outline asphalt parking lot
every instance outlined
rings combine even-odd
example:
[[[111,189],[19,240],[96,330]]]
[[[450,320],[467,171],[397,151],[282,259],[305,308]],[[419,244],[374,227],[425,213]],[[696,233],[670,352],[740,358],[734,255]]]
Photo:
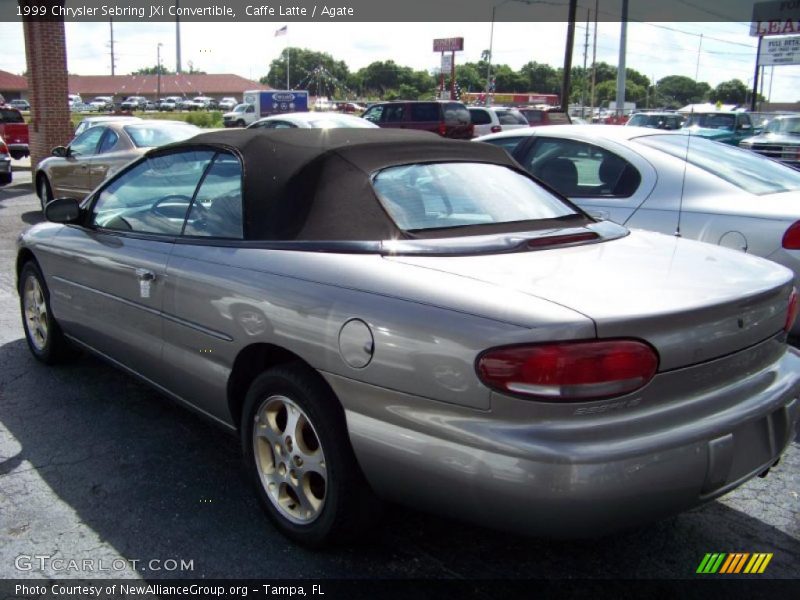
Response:
[[[800,578],[800,437],[794,440],[780,465],[764,479],[756,478],[720,500],[651,526],[599,540],[560,542],[516,537],[397,507],[388,508],[383,525],[361,546],[314,553],[296,547],[272,529],[258,506],[242,467],[237,440],[96,359],[86,355],[58,368],[45,368],[31,357],[23,340],[13,269],[17,233],[42,219],[24,161],[15,161],[14,184],[0,188],[0,578],[170,577],[199,578],[407,578],[439,579],[576,578],[692,578],[706,552],[769,552],[775,555],[762,578]],[[96,570],[60,570],[35,556],[75,560]]]

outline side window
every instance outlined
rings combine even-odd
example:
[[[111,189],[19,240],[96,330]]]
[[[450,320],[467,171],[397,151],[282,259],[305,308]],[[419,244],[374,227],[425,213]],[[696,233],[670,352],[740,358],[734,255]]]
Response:
[[[110,128],[106,130],[106,134],[102,139],[98,148],[97,153],[100,154],[111,151],[116,145],[119,139],[119,135]]]
[[[247,113],[254,113],[255,111],[254,106],[252,105],[248,105],[245,111]]]
[[[243,233],[241,180],[242,172],[239,160],[231,154],[220,153],[215,158],[198,191],[187,219],[184,235],[234,239],[242,239]]]
[[[428,103],[412,103],[410,106],[410,120],[416,122],[439,122],[441,119],[440,111],[441,111],[439,103],[434,102]],[[469,113],[466,114],[467,122],[469,124]]]
[[[376,106],[369,109],[364,113],[363,118],[374,123],[380,123],[383,112],[383,106]]]
[[[384,122],[402,122],[404,119],[404,104],[395,104],[386,106],[384,113]]]
[[[488,112],[484,109],[470,109],[470,114],[472,123],[476,125],[480,125],[491,124],[491,118]]]
[[[745,129],[749,129],[752,128],[752,123],[749,115],[745,114],[740,115],[740,117],[741,121],[740,122],[740,127]]]
[[[564,195],[570,197],[629,197],[635,192],[641,182],[641,176],[634,166],[616,154],[589,143],[557,138],[541,138],[535,143],[521,163],[528,171]]]
[[[101,191],[92,209],[92,224],[99,228],[120,231],[180,235],[190,203],[203,173],[213,158],[214,151],[185,151],[152,157],[141,162],[115,179]]]
[[[90,128],[73,141],[69,147],[70,155],[79,156],[90,156],[96,153],[99,140],[107,128],[98,126]]]
[[[279,121],[271,121],[266,124],[266,127],[273,129],[277,129],[296,128],[296,126],[288,122],[283,121]]]

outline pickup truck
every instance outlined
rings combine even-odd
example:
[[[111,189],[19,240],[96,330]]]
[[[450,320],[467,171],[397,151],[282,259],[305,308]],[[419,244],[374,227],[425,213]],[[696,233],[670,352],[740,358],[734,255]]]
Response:
[[[755,127],[749,113],[734,111],[712,111],[710,112],[694,112],[687,115],[681,129],[689,129],[691,135],[697,135],[705,138],[735,146],[745,139],[761,133],[761,128]]]
[[[4,139],[12,158],[18,159],[29,156],[29,137],[28,126],[25,122],[19,110],[10,105],[4,104],[0,104],[0,138]]]

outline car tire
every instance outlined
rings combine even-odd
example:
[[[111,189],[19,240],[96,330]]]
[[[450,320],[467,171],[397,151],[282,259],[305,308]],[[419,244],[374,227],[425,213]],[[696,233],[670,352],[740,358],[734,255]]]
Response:
[[[42,213],[44,212],[45,206],[53,199],[52,190],[47,177],[43,175],[37,179],[37,195],[39,196]]]
[[[239,120],[236,122],[236,126],[239,127],[243,128],[246,126],[245,121],[241,120]]]
[[[298,361],[273,367],[260,375],[253,381],[246,395],[241,426],[242,442],[247,469],[254,482],[261,505],[279,531],[297,543],[315,548],[352,541],[375,522],[380,512],[380,504],[369,487],[357,463],[348,436],[344,412],[332,390],[314,369]]]
[[[4,174],[0,174],[0,186],[10,184],[12,181],[12,173],[2,173]]]
[[[23,267],[20,273],[19,282],[20,309],[26,341],[31,352],[37,360],[49,365],[60,362],[69,356],[71,349],[52,313],[49,292],[43,276],[35,261],[29,260]]]

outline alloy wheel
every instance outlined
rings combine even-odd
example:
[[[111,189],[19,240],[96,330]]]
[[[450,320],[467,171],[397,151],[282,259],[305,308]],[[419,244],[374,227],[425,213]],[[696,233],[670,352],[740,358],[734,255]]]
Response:
[[[281,395],[273,395],[263,401],[256,412],[252,443],[260,480],[270,501],[282,516],[296,524],[303,525],[311,523],[319,517],[325,504],[328,476],[324,453],[316,431],[307,414],[293,400]]]
[[[48,340],[48,325],[47,306],[43,291],[36,277],[30,276],[25,280],[24,291],[24,307],[25,325],[31,341],[34,347],[40,351],[44,350]]]

